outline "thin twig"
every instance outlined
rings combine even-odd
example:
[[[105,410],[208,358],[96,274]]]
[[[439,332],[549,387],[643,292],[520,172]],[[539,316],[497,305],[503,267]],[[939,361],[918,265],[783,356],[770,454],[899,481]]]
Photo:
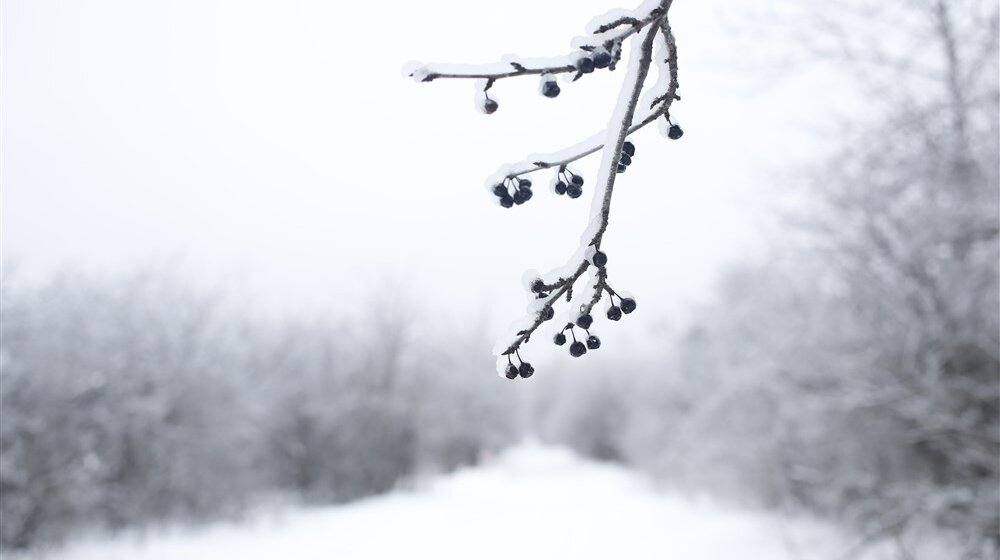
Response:
[[[530,68],[517,61],[507,61],[513,70],[502,72],[472,71],[468,72],[452,72],[445,70],[435,71],[433,64],[424,65],[410,73],[411,77],[418,73],[422,73],[420,82],[428,82],[439,78],[450,79],[484,79],[495,80],[526,75],[539,74],[558,74],[578,71],[574,65],[558,65]],[[606,44],[619,43],[658,19],[665,11],[660,7],[656,7],[642,19],[628,18],[631,25],[620,33],[607,37],[600,37],[600,44]],[[592,50],[596,45],[585,44],[580,46],[580,50]],[[611,29],[598,28],[594,35],[600,35]]]

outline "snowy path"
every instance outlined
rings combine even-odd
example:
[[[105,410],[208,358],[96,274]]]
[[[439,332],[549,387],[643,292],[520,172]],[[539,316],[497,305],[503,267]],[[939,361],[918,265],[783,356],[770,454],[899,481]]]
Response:
[[[454,559],[555,559],[802,560],[828,558],[839,548],[830,532],[798,521],[791,526],[774,517],[730,511],[658,493],[639,476],[623,468],[589,462],[557,449],[526,445],[510,451],[488,466],[465,470],[440,479],[413,493],[398,493],[341,506],[297,511],[243,525],[221,524],[195,531],[156,535],[140,541],[133,537],[101,542],[82,542],[49,557],[55,560],[157,560],[226,559],[249,560]],[[791,549],[786,531],[794,531],[796,544]]]

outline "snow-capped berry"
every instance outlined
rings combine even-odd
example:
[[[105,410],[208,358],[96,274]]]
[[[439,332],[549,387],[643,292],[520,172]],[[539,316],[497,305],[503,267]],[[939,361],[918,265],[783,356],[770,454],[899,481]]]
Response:
[[[517,367],[511,363],[505,369],[505,377],[512,380],[516,378],[519,374],[519,371]]]
[[[608,67],[612,61],[612,57],[610,53],[604,49],[600,49],[594,53],[593,63],[595,68],[602,69]]]
[[[616,321],[620,320],[622,317],[622,310],[617,306],[611,306],[607,312],[607,317],[609,320]]]
[[[491,114],[495,112],[498,108],[498,104],[495,100],[491,99],[486,99],[483,103],[483,111],[487,114]]]
[[[586,341],[586,345],[588,349],[593,350],[600,348],[601,342],[599,338],[594,335],[590,335]]]
[[[618,164],[617,167],[617,172],[619,173],[623,173],[627,170],[627,166],[623,164]]]
[[[553,339],[553,342],[557,345],[561,346],[565,344],[567,340],[566,336],[564,333],[560,332],[555,335]]]
[[[595,252],[591,259],[594,265],[599,267],[603,267],[607,264],[608,260],[606,253],[599,251],[595,251]]]
[[[545,284],[543,280],[539,278],[533,281],[530,286],[531,291],[535,293],[539,293],[543,292],[545,288]]]
[[[677,140],[683,136],[683,131],[679,125],[672,124],[668,131],[668,136],[670,139]]]
[[[589,314],[581,314],[577,319],[575,323],[579,327],[584,329],[588,329],[593,323],[593,317]]]
[[[634,144],[630,141],[626,141],[623,145],[622,151],[630,156],[630,157],[635,155],[635,148]]]
[[[635,300],[631,298],[623,298],[620,303],[620,306],[623,313],[628,314],[632,312],[636,309],[637,305]]]
[[[585,74],[593,72],[595,67],[594,60],[586,56],[583,56],[577,60],[575,66],[578,71]]]
[[[576,357],[582,356],[587,352],[587,348],[583,342],[577,341],[570,345],[570,352],[571,356]]]
[[[495,196],[501,197],[508,194],[508,190],[506,186],[502,184],[497,184],[492,187],[492,191]]]
[[[549,306],[545,306],[540,313],[541,321],[547,321],[552,319],[555,313],[553,308]]]
[[[521,377],[526,379],[532,376],[534,372],[534,368],[531,364],[526,362],[522,362],[522,363],[518,370]]]
[[[555,80],[548,80],[543,83],[542,90],[543,96],[550,98],[554,98],[558,96],[561,90]]]
[[[584,179],[582,176],[576,175],[572,175],[571,179],[570,179],[572,184],[578,186],[583,186],[584,184]]]
[[[622,153],[620,157],[620,164],[628,166],[632,163],[632,160],[630,156],[626,153]]]
[[[527,201],[528,197],[525,193],[530,193],[530,190],[518,188],[514,193],[512,199],[515,204],[520,205]]]
[[[567,187],[566,193],[569,197],[574,199],[580,197],[582,194],[582,188],[577,185],[571,185]]]
[[[561,195],[565,194],[567,191],[567,186],[563,181],[559,181],[554,185],[554,190],[556,194]]]
[[[508,208],[512,207],[515,203],[514,198],[507,194],[505,194],[500,197],[500,203],[504,208]]]
[[[531,188],[533,183],[530,179],[520,179],[518,182],[518,187],[521,188]]]

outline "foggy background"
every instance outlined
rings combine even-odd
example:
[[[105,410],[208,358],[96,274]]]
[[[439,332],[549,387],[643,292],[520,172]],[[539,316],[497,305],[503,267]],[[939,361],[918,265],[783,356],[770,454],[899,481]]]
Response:
[[[540,97],[533,78],[503,80],[493,88],[501,110],[487,117],[475,111],[471,81],[416,83],[401,74],[406,61],[491,63],[510,51],[526,57],[564,54],[589,20],[615,6],[596,2],[429,2],[344,5],[309,1],[60,2],[8,0],[3,3],[2,334],[0,349],[0,549],[9,555],[47,549],[85,536],[238,519],[263,508],[330,505],[409,488],[425,477],[485,463],[528,438],[629,467],[679,495],[705,495],[736,507],[828,521],[852,535],[838,550],[809,557],[859,557],[878,547],[891,558],[995,558],[1000,544],[1000,361],[997,4],[986,0],[841,1],[820,5],[678,0],[670,11],[679,51],[681,99],[671,111],[686,132],[676,143],[649,127],[634,134],[636,161],[617,183],[606,243],[615,287],[633,292],[640,307],[619,324],[597,319],[602,348],[574,361],[543,332],[525,348],[538,373],[515,383],[496,378],[490,349],[524,310],[523,271],[561,267],[585,225],[597,158],[580,161],[586,197],[572,201],[546,193],[547,172],[536,173],[536,198],[507,212],[495,205],[483,182],[501,164],[577,142],[605,127],[624,72],[598,73],[567,86],[556,101]]]

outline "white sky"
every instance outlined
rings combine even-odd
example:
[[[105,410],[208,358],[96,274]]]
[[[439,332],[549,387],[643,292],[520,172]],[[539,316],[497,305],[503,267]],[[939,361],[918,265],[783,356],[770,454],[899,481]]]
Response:
[[[472,81],[439,81],[420,85],[400,75],[407,60],[465,63],[496,62],[505,52],[534,57],[564,54],[589,19],[614,6],[598,0],[475,2],[459,0],[365,3],[224,0],[110,1],[6,0],[3,17],[3,250],[24,277],[39,277],[68,266],[106,272],[174,258],[189,277],[234,284],[276,309],[296,309],[366,300],[375,287],[404,286],[426,306],[451,317],[489,316],[497,334],[523,311],[522,271],[560,267],[576,246],[587,216],[597,157],[578,165],[588,178],[584,197],[573,201],[538,188],[531,203],[507,211],[495,206],[482,183],[500,164],[579,141],[605,126],[624,72],[598,72],[564,89],[556,101],[539,96],[535,77],[502,81],[494,89],[502,108],[490,117],[474,111]],[[762,39],[738,30],[741,12],[751,1],[677,0],[671,13],[680,52],[681,100],[673,111],[687,132],[681,141],[666,140],[652,126],[634,136],[638,156],[616,188],[609,234],[605,237],[613,285],[634,292],[644,313],[622,336],[675,314],[707,294],[722,264],[758,253],[772,175],[811,153],[822,83],[797,75],[776,83],[755,74],[751,63]],[[540,188],[548,184],[547,173],[533,177]]]

